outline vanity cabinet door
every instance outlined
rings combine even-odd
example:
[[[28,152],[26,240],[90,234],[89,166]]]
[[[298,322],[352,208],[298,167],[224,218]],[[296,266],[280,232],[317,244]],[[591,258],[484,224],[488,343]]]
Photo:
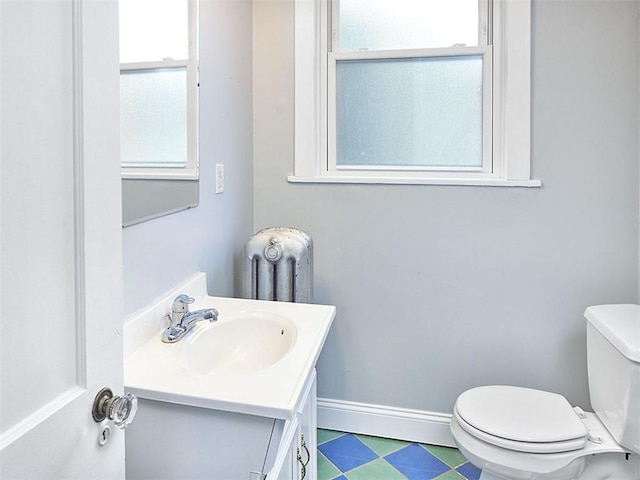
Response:
[[[287,450],[286,458],[282,469],[279,476],[278,475],[277,480],[297,480],[295,464],[296,462],[294,454],[294,449],[291,445]]]
[[[290,421],[286,421],[280,437],[280,441],[273,462],[272,466],[267,475],[267,479],[272,480],[298,480],[296,473],[296,448],[300,430],[297,417]]]
[[[317,407],[316,390],[316,373],[314,369],[308,379],[295,418],[291,421],[287,421],[283,430],[278,451],[271,470],[266,479],[283,480],[317,480],[317,440],[316,436],[317,420],[316,411]]]
[[[315,478],[315,474],[312,477],[307,469],[312,470],[312,465],[309,456],[305,452],[303,445],[304,433],[303,435],[298,416],[292,421],[287,423],[285,427],[274,463],[273,467],[267,476],[268,480],[272,479],[277,480],[307,480],[310,478]],[[313,469],[315,473],[315,463]]]

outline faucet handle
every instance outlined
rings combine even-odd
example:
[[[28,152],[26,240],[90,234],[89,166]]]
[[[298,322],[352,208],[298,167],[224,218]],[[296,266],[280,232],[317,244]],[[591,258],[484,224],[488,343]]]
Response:
[[[194,302],[195,300],[194,298],[189,296],[185,294],[181,294],[176,297],[173,302],[172,307],[172,313],[183,313],[188,312],[188,305]]]

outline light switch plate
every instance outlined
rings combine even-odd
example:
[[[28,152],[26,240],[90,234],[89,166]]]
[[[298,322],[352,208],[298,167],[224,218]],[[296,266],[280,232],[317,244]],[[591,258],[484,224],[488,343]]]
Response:
[[[216,173],[215,194],[219,194],[224,192],[224,164],[216,164]]]

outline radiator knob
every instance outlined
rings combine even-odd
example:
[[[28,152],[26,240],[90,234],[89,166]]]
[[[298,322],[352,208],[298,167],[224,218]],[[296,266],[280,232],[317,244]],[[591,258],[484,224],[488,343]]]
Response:
[[[271,238],[264,252],[266,258],[271,262],[275,262],[281,258],[282,254],[282,248],[277,238]]]

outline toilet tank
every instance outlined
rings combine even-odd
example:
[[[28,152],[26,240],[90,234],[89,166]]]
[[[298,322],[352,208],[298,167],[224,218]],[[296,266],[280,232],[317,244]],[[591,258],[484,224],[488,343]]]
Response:
[[[640,453],[640,305],[623,304],[621,305],[603,305],[588,307],[585,312],[587,323],[587,348],[589,389],[592,407],[599,418],[621,446],[635,453]]]

